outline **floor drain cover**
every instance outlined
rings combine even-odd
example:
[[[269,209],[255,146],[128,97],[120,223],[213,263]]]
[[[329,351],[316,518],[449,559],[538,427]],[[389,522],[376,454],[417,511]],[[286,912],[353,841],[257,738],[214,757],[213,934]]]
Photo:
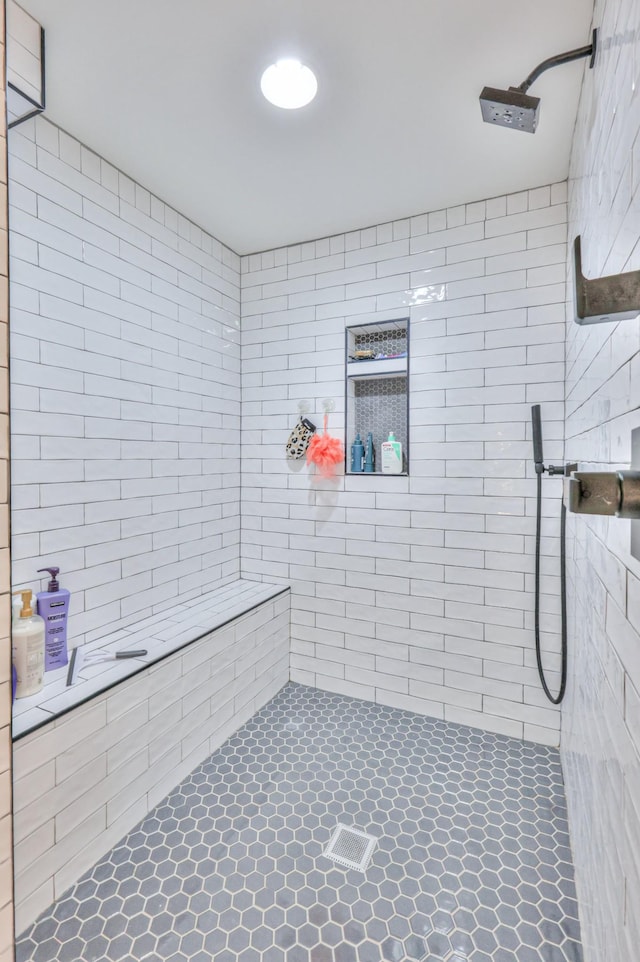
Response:
[[[369,863],[377,842],[377,838],[354,828],[343,825],[339,823],[324,852],[325,856],[343,866],[361,871],[365,871]]]

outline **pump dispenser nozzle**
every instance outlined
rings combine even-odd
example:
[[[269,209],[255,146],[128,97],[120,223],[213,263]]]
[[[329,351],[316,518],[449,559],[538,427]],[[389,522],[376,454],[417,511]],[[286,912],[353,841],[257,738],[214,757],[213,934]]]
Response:
[[[22,600],[22,608],[20,612],[20,618],[31,618],[33,615],[33,610],[31,605],[32,599],[32,589],[24,589],[12,592],[12,594],[21,596]]]
[[[50,574],[51,578],[48,584],[47,590],[50,592],[55,592],[59,590],[59,583],[57,579],[60,569],[59,567],[46,567],[48,568],[38,569],[38,573],[47,572]]]

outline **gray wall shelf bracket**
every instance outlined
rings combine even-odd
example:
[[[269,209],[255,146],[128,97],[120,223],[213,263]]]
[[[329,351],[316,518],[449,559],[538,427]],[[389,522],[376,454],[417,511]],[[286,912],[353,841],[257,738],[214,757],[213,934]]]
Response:
[[[581,239],[579,234],[574,240],[574,266],[576,323],[583,325],[617,321],[636,317],[640,312],[640,270],[588,280],[582,273],[581,246]]]

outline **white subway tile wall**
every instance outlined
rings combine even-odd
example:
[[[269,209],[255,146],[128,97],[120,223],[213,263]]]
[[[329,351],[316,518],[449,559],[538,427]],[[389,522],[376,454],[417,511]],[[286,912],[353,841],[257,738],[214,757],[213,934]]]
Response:
[[[286,593],[203,638],[15,743],[16,931],[21,932],[156,805],[161,799],[281,689],[288,679],[289,651],[289,599]]]
[[[8,475],[9,465],[8,368],[7,193],[7,163],[6,114],[3,108],[0,114],[0,645],[2,649],[0,660],[0,962],[14,962],[13,937],[14,928],[12,883],[13,873],[12,820],[11,688],[10,600]],[[5,47],[4,31],[0,31],[0,57],[4,63]],[[0,77],[1,100],[4,104],[5,74]],[[4,23],[4,0],[0,0],[0,23]]]
[[[637,957],[640,943],[640,625],[640,564],[630,556],[630,522],[619,519],[570,517],[570,683],[562,717],[562,745],[586,962],[616,962]],[[585,72],[571,163],[569,241],[581,233],[585,275],[593,277],[640,269],[640,6],[636,0],[596,0],[593,24],[600,29],[596,69]],[[640,339],[638,319],[582,328],[573,323],[574,306],[570,298],[567,323],[566,437],[568,458],[597,471],[630,466],[632,429],[640,426]]]
[[[39,23],[14,0],[8,0],[6,7],[7,79],[9,84],[7,109],[8,121],[10,123],[32,111],[34,104],[43,104],[42,61],[42,37]]]
[[[530,405],[542,403],[546,459],[561,462],[563,454],[566,233],[566,183],[554,185],[242,258],[242,355],[243,409],[242,577],[292,583],[292,680],[551,745],[559,743],[559,712],[545,700],[537,680],[533,639],[535,484],[531,452]],[[339,476],[335,481],[319,481],[303,461],[286,461],[285,443],[302,401],[309,401],[312,419],[321,427],[324,397],[336,401],[328,430],[344,436],[344,330],[347,325],[407,317],[411,318],[410,448],[411,478]],[[542,608],[543,642],[552,685],[559,684],[559,480],[547,480],[544,489]]]
[[[13,586],[45,587],[35,570],[54,563],[62,569],[61,582],[72,592],[69,627],[72,644],[100,637],[185,598],[191,598],[239,576],[240,265],[238,256],[47,120],[37,118],[10,132],[12,490]]]

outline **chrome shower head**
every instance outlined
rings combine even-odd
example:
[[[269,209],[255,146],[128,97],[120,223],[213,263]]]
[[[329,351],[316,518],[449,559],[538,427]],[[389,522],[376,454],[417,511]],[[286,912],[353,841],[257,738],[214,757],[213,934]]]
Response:
[[[480,96],[480,101],[483,121],[534,133],[537,125],[540,105],[540,99],[523,93],[516,88],[511,88],[504,90],[489,87],[485,87]]]
[[[529,88],[541,74],[550,68],[590,56],[590,68],[594,66],[597,48],[597,29],[593,29],[592,44],[549,58],[538,65],[518,87],[510,87],[506,90],[488,87],[484,87],[480,96],[483,121],[524,131],[534,133],[538,122],[540,99],[528,95]]]

